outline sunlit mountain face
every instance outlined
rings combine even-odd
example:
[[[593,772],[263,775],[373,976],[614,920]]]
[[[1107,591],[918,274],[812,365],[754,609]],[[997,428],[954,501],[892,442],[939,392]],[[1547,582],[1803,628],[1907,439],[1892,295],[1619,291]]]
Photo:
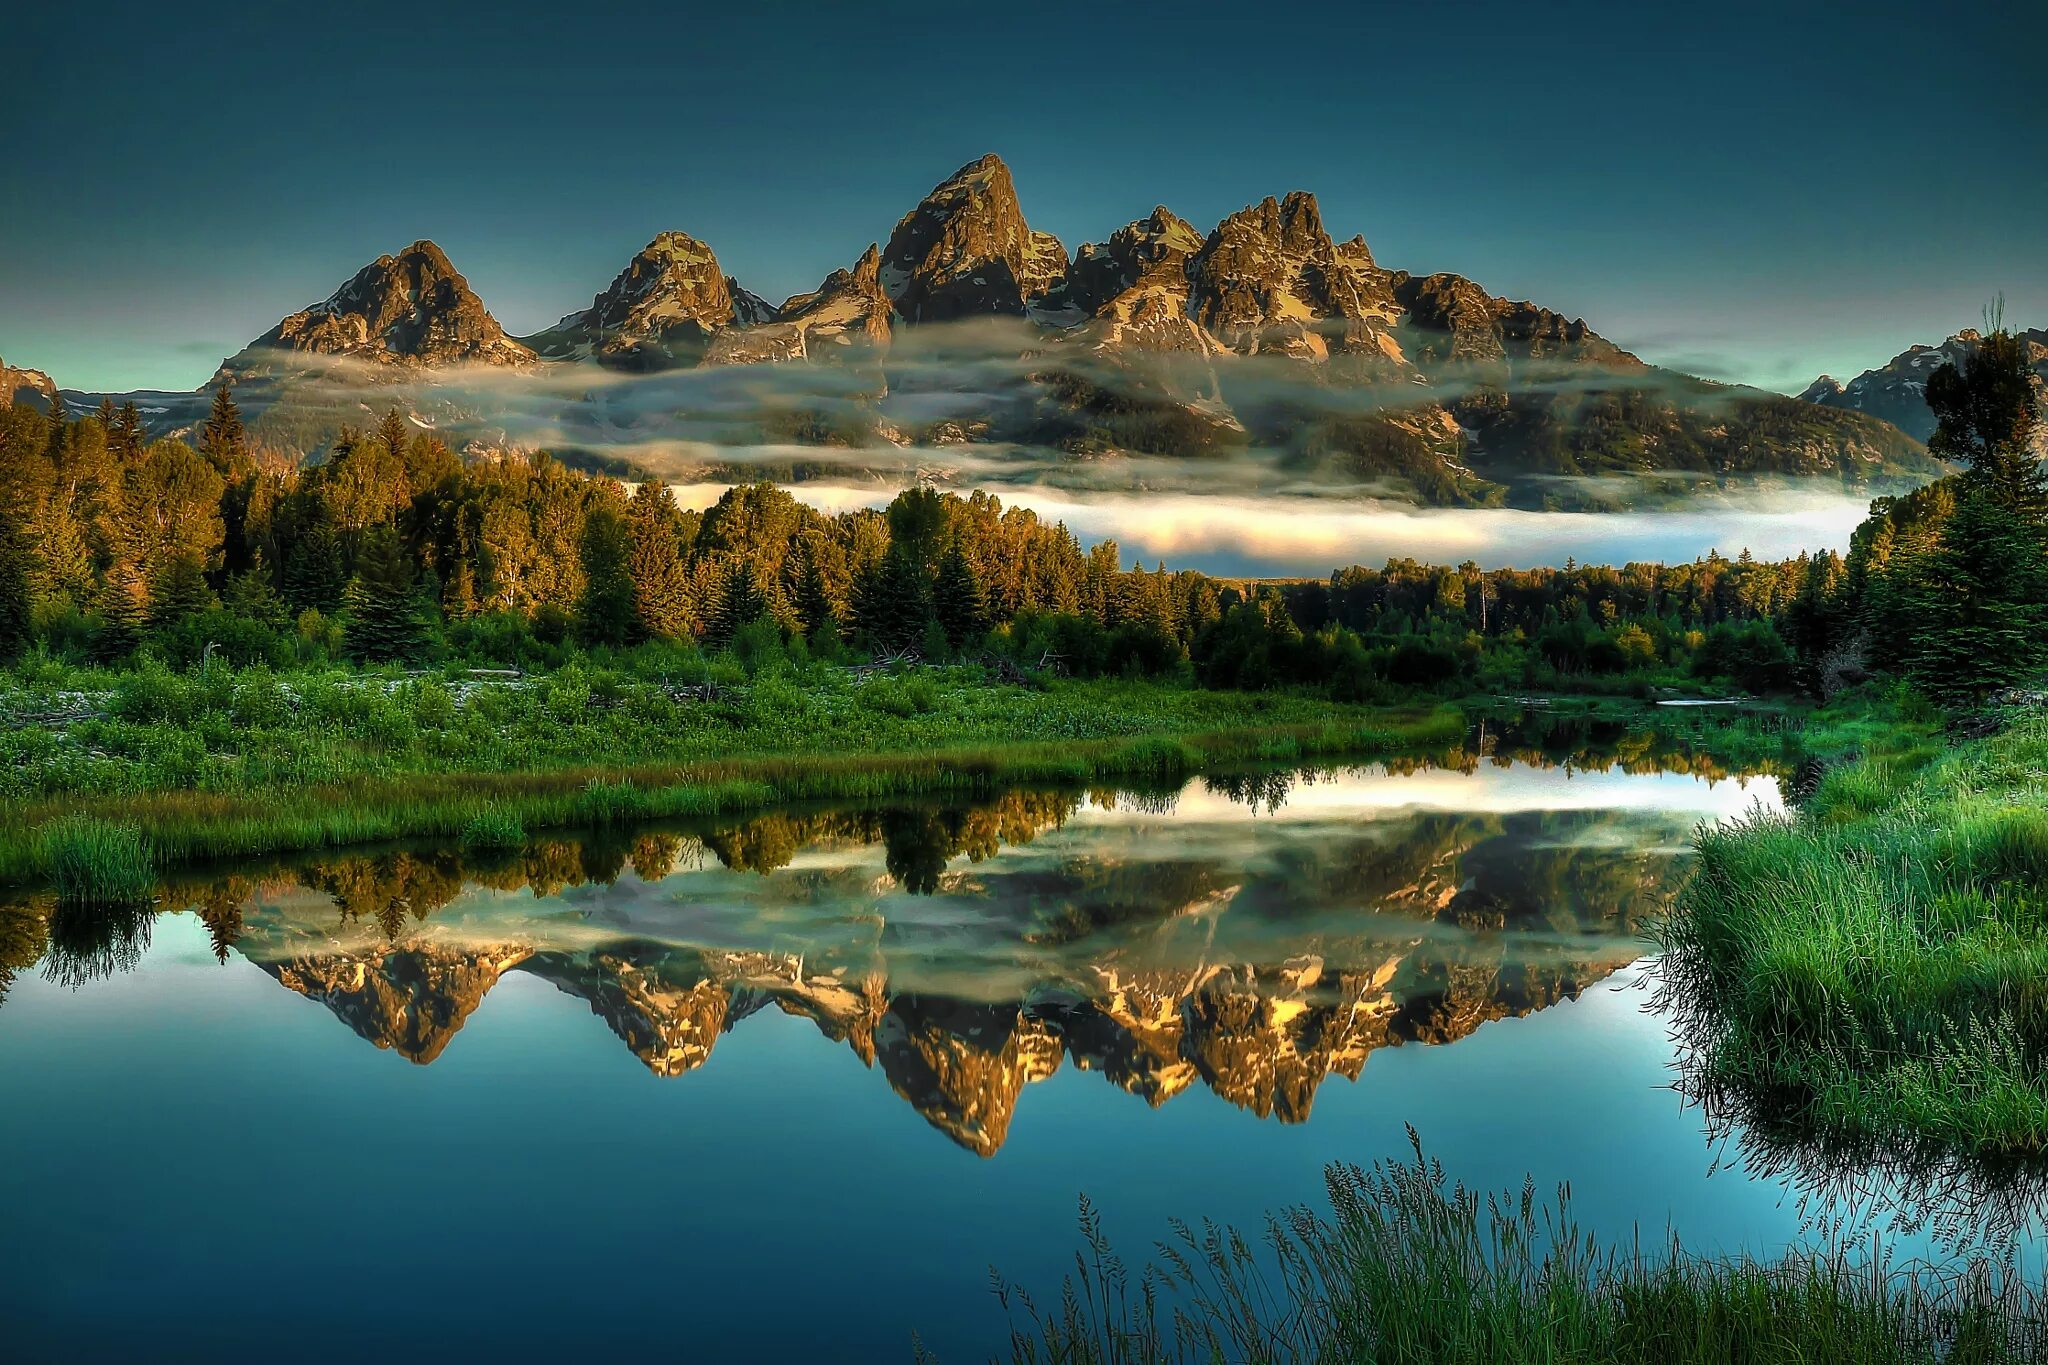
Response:
[[[1164,792],[1019,791],[976,805],[794,810],[727,827],[561,835],[496,855],[422,847],[272,865],[167,886],[162,905],[203,919],[223,962],[246,960],[374,1045],[424,1066],[441,1058],[508,973],[536,978],[581,1001],[654,1077],[675,1078],[716,1063],[721,1040],[767,1009],[808,1020],[957,1145],[993,1157],[1033,1084],[1070,1065],[1158,1107],[1197,1087],[1259,1117],[1303,1123],[1330,1076],[1356,1079],[1373,1051],[1406,1043],[1453,1043],[1488,1022],[1567,1000],[1640,956],[1642,923],[1666,902],[1694,822],[1777,797],[1774,777],[1740,778],[1703,759],[1699,776],[1612,754],[1591,770],[1498,751],[1386,769],[1244,774]],[[86,924],[27,905],[7,916],[13,958],[62,981],[86,982],[135,965],[149,942],[148,914]]]

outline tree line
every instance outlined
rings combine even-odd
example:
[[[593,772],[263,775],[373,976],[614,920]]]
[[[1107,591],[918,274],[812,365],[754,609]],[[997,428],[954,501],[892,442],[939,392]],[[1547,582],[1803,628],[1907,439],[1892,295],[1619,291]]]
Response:
[[[1852,537],[1849,552],[1817,559],[1784,614],[1785,633],[1795,650],[1800,681],[1820,695],[1870,676],[1901,677],[1951,709],[1967,709],[2006,689],[2038,683],[2048,666],[2048,476],[2043,473],[2044,420],[2041,384],[2031,371],[2025,338],[2005,329],[1995,316],[1962,364],[1946,363],[1929,376],[1924,395],[1938,422],[1928,448],[1961,471],[1902,496],[1879,499]]]
[[[149,437],[133,404],[79,417],[19,405],[0,413],[0,649],[114,665],[146,649],[181,665],[215,654],[237,664],[334,660],[422,662],[444,654],[520,666],[573,648],[791,646],[833,658],[915,651],[926,658],[974,657],[990,650],[1079,673],[1184,674],[1217,687],[1325,686],[1357,692],[1471,681],[1490,665],[1503,677],[1707,668],[1769,686],[1791,665],[1776,629],[1824,561],[1709,557],[1694,564],[1485,571],[1404,561],[1338,570],[1327,582],[1251,583],[1125,564],[1114,541],[1084,548],[1066,527],[979,491],[963,497],[914,487],[883,508],[824,514],[769,483],[736,486],[703,511],[681,507],[666,486],[574,471],[545,455],[462,460],[435,433],[395,410],[367,430],[341,432],[322,461],[305,466],[268,456],[251,441],[230,388],[222,385],[194,441]]]

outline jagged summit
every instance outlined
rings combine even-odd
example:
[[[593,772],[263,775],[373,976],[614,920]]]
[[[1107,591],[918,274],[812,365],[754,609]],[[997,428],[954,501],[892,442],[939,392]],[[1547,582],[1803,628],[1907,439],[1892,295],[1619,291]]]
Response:
[[[25,403],[48,412],[57,410],[61,403],[56,386],[48,374],[39,370],[13,366],[0,359],[0,409],[10,408],[17,403]]]
[[[732,326],[757,326],[774,319],[775,310],[724,275],[712,250],[698,239],[676,230],[659,233],[584,310],[567,315],[553,327],[523,340],[543,359],[592,360],[628,369],[660,369],[698,361],[715,335]]]
[[[423,238],[396,255],[379,256],[324,300],[287,317],[224,364],[216,378],[243,377],[292,369],[293,354],[341,357],[382,365],[413,366],[473,363],[516,366],[536,359],[532,351],[508,337],[437,244]]]
[[[1977,329],[1964,329],[1935,346],[1914,344],[1883,365],[1864,372],[1843,384],[1824,374],[1799,395],[1804,400],[1829,407],[1859,412],[1888,421],[1922,442],[1934,433],[1936,421],[1924,398],[1928,378],[1944,364],[1962,364],[1983,338]],[[2044,389],[2048,389],[2048,329],[2030,329],[2019,333],[2027,349],[2030,364]]]
[[[816,358],[831,348],[862,348],[886,345],[892,337],[895,318],[892,302],[880,283],[880,248],[872,242],[852,268],[835,270],[812,292],[792,296],[764,323],[720,332],[703,356],[706,364],[733,364]]]
[[[1067,275],[1067,253],[1056,237],[1031,230],[1023,217],[1009,168],[992,153],[966,165],[938,185],[898,222],[881,254],[881,281],[895,308],[909,322],[936,322],[981,315],[1024,315],[1028,306],[1052,290]]]

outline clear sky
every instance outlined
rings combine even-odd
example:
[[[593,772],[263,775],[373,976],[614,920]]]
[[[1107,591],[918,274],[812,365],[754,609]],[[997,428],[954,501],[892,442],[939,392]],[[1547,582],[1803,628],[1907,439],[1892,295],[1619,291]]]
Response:
[[[190,387],[279,317],[324,296],[367,260],[424,236],[440,241],[507,328],[522,334],[584,305],[655,232],[676,227],[705,239],[742,283],[773,300],[809,287],[888,230],[933,182],[987,150],[1010,161],[1030,222],[1078,246],[1163,202],[1201,227],[1268,193],[1313,189],[1336,236],[1361,232],[1389,267],[1453,271],[1577,316],[1650,359],[1707,375],[1794,390],[1821,370],[1846,375],[1976,322],[1983,302],[2002,290],[2012,323],[2048,326],[2048,149],[2040,125],[2048,4],[2037,1],[1601,5],[1498,0],[1429,4],[752,4],[721,6],[506,0],[486,6],[220,4],[40,4],[6,19],[0,115],[9,164],[0,200],[0,355],[80,388]]]

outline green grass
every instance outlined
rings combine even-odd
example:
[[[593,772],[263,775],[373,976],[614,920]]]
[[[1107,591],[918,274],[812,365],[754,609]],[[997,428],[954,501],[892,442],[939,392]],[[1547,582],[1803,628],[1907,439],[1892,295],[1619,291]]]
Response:
[[[459,837],[461,845],[468,849],[508,849],[522,847],[528,837],[522,821],[515,812],[497,807],[486,807],[476,812],[462,827]]]
[[[1691,1083],[1703,1094],[1733,1097],[1826,1140],[1993,1161],[2048,1156],[2048,719],[2036,716],[1943,753],[1911,730],[1826,773],[1794,814],[1764,815],[1699,833],[1697,869],[1660,934],[1665,999],[1681,1021]]]
[[[1381,754],[1462,743],[1465,718],[1454,706],[1371,708],[1296,695],[1215,693],[1167,683],[1058,681],[1042,688],[999,685],[973,669],[925,669],[906,679],[867,678],[826,666],[726,678],[708,698],[666,680],[576,665],[507,686],[460,678],[322,669],[282,676],[214,667],[182,674],[151,666],[115,673],[45,667],[0,677],[0,718],[44,719],[0,728],[0,882],[46,882],[56,870],[41,843],[22,834],[70,811],[141,828],[164,864],[429,836],[490,838],[555,826],[617,825],[644,819],[747,813],[785,801],[983,794],[1001,785],[1183,777],[1209,765]]]
[[[55,819],[39,829],[34,844],[62,905],[85,908],[128,907],[149,903],[157,883],[152,848],[137,825],[83,814]]]
[[[1880,1253],[1853,1259],[1839,1249],[1790,1253],[1774,1261],[1689,1256],[1675,1239],[1657,1252],[1606,1247],[1574,1223],[1568,1188],[1541,1202],[1532,1187],[1487,1196],[1450,1183],[1417,1146],[1414,1161],[1332,1166],[1326,1172],[1327,1211],[1295,1209],[1273,1218],[1259,1243],[1225,1227],[1176,1225],[1153,1263],[1136,1271],[1119,1261],[1085,1200],[1076,1270],[1044,1307],[1017,1286],[998,1285],[1011,1319],[1010,1357],[1021,1365],[1175,1361],[1376,1362],[1380,1365],[1727,1365],[1738,1362],[1862,1365],[1879,1361],[1989,1365],[2042,1359],[2048,1345],[2042,1290],[1983,1261],[1957,1272],[1894,1264]]]

